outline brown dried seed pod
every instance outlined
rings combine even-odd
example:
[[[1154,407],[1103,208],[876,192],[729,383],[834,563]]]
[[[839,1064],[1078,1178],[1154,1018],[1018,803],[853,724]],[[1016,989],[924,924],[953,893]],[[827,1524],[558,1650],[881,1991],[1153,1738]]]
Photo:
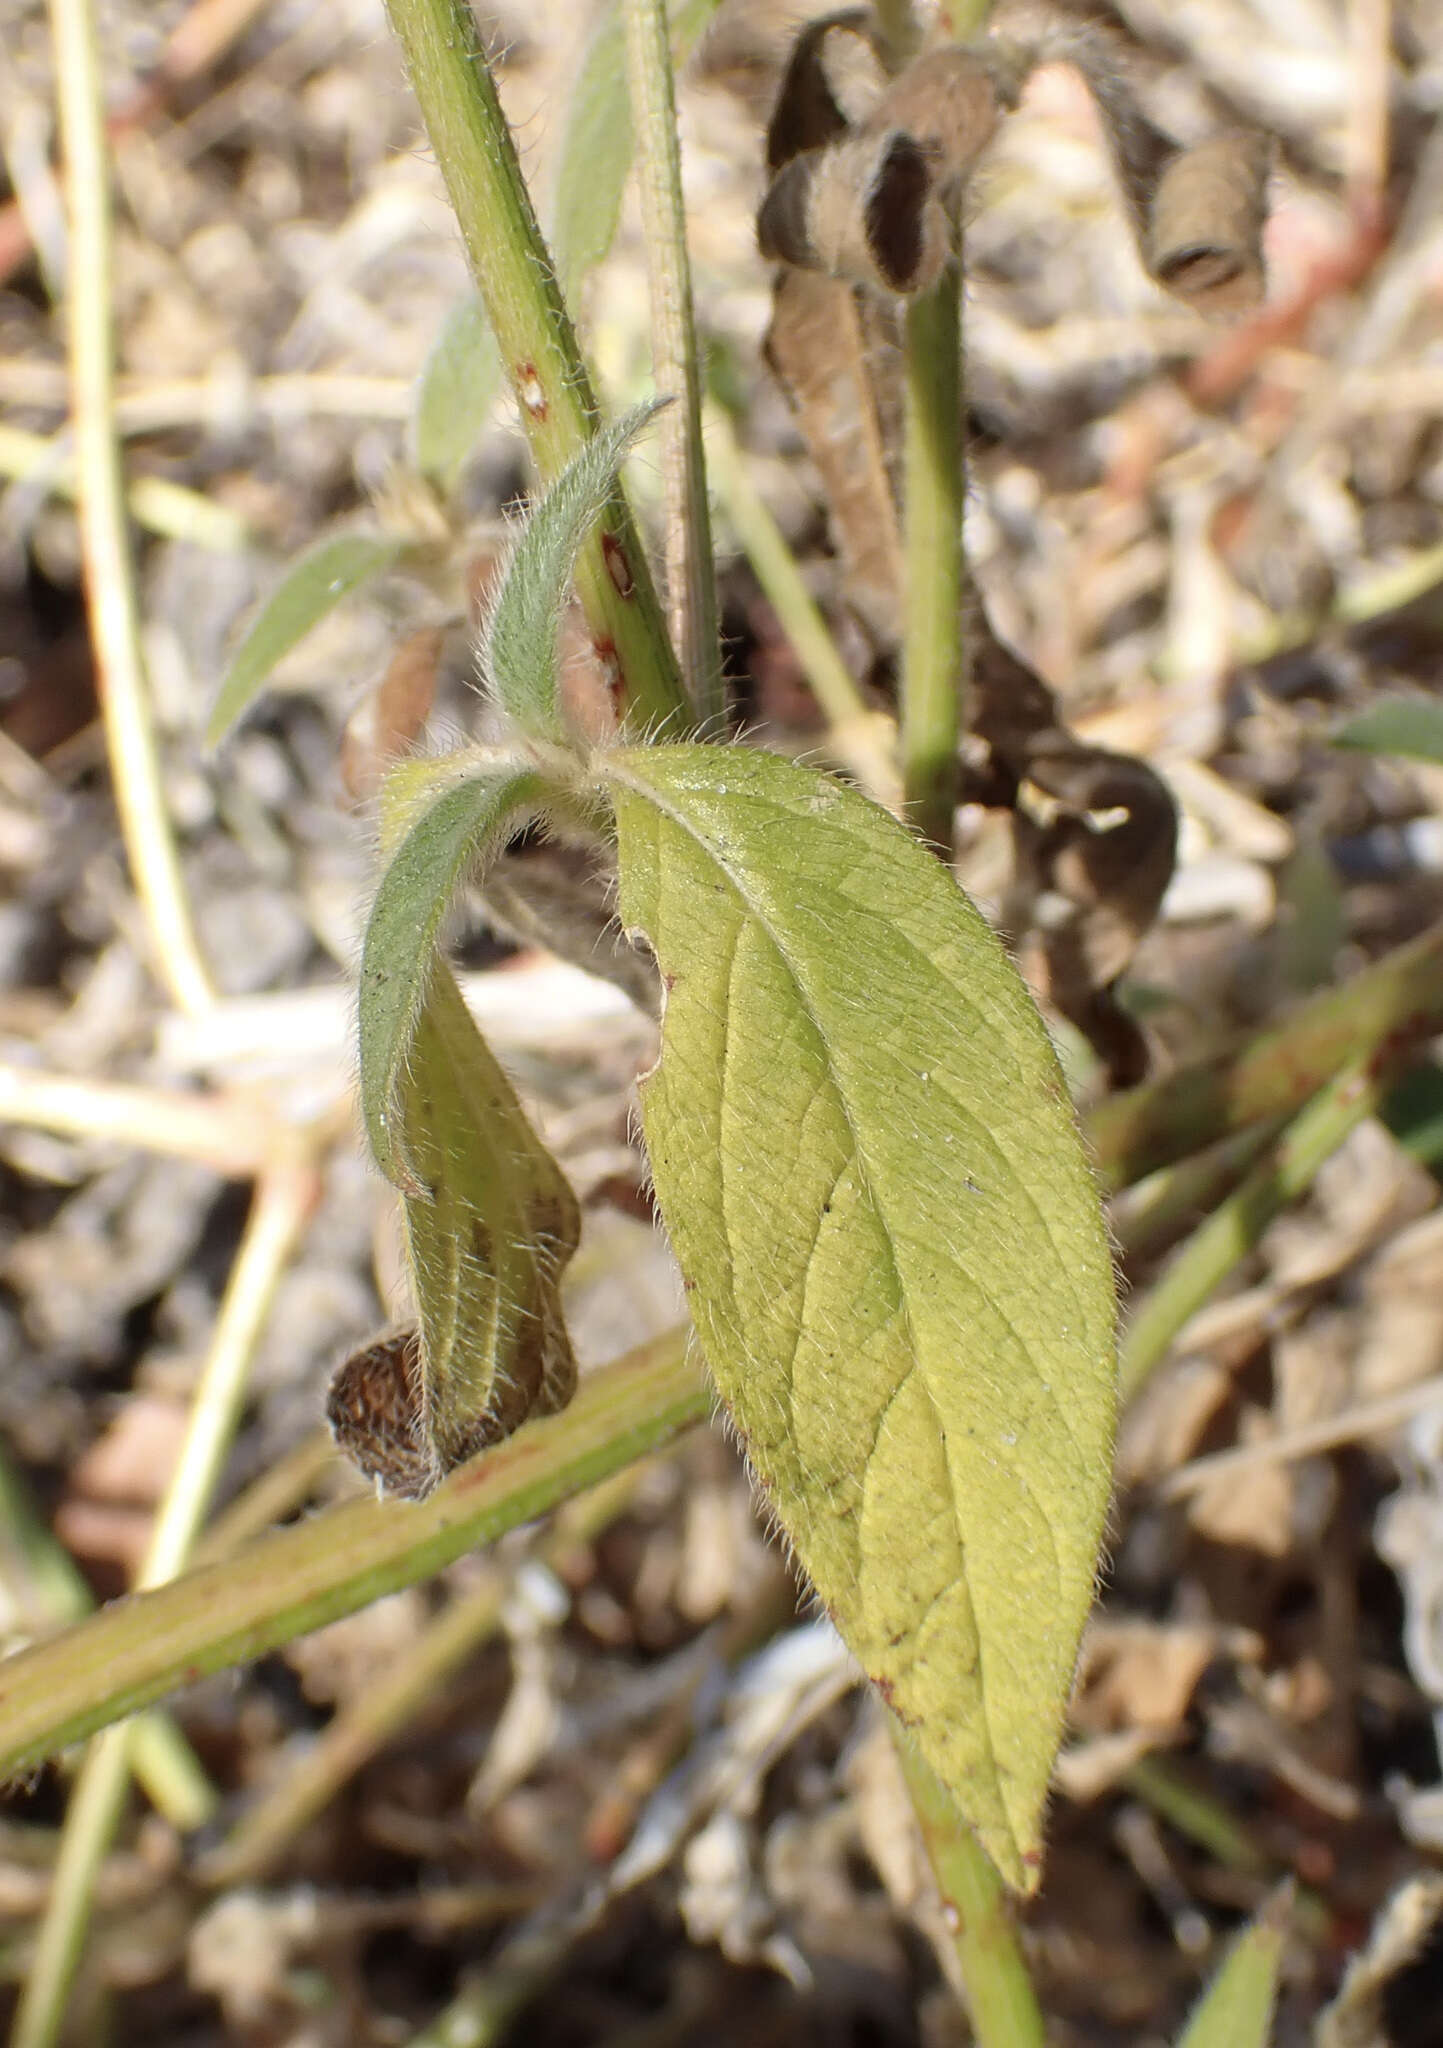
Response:
[[[1265,278],[1262,246],[1270,149],[1263,135],[1234,130],[1179,153],[1163,169],[1151,202],[1145,249],[1147,268],[1158,281],[1199,310],[1212,314],[1229,314],[1252,309],[1262,298]]]
[[[790,161],[771,184],[758,217],[758,241],[763,255],[893,293],[913,294],[935,284],[951,252],[946,214],[935,193],[926,155],[912,137],[895,130],[878,135],[859,135]]]

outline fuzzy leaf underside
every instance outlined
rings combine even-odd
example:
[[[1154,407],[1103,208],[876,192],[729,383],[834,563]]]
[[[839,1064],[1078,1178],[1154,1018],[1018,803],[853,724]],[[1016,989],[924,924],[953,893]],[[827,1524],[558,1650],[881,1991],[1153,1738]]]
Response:
[[[472,292],[456,302],[445,317],[418,379],[411,425],[412,452],[419,472],[449,491],[454,485],[494,411],[504,383],[499,352],[481,294]]]
[[[217,745],[247,710],[284,656],[352,591],[396,562],[405,545],[399,540],[364,534],[339,534],[323,540],[300,557],[266,599],[232,658],[207,724],[207,744]]]
[[[482,639],[481,666],[484,679],[502,708],[522,732],[545,741],[565,742],[567,735],[560,701],[557,638],[579,549],[613,494],[619,464],[633,441],[663,401],[652,399],[598,430],[555,480],[529,516],[507,564]]]
[[[579,1238],[579,1213],[569,1183],[533,1130],[508,1080],[471,1018],[452,974],[443,965],[431,977],[398,1093],[405,1150],[427,1192],[404,1197],[406,1243],[421,1340],[422,1415],[437,1479],[485,1445],[509,1435],[531,1416],[558,1411],[573,1393],[577,1372],[560,1305],[559,1280]]]
[[[1283,1926],[1265,1914],[1239,1938],[1222,1964],[1188,2022],[1176,2048],[1267,2048],[1283,1943]]]
[[[758,751],[679,746],[619,751],[598,764],[618,819],[622,921],[653,944],[668,992],[660,1064],[643,1086],[643,1118],[655,1182],[705,1355],[779,1521],[844,1636],[1014,1886],[1035,1884],[1042,1810],[1092,1586],[1109,1485],[1115,1385],[1113,1276],[1099,1202],[1053,1051],[1032,1002],[994,935],[936,861],[884,812],[827,778]]]
[[[467,871],[481,866],[521,821],[539,809],[546,793],[542,778],[528,765],[511,762],[465,778],[435,797],[411,824],[385,870],[372,907],[363,944],[358,1001],[361,1103],[364,1125],[378,1167],[397,1186],[413,1188],[416,1178],[396,1111],[398,1089],[435,959],[438,934],[446,911]],[[387,811],[387,793],[445,775],[445,763],[405,763],[388,778],[381,802]]]

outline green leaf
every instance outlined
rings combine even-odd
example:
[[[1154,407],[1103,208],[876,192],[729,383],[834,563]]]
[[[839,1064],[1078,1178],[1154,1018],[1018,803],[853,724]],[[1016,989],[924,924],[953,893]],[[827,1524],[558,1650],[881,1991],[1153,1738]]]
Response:
[[[1443,761],[1443,702],[1417,696],[1397,696],[1380,700],[1336,731],[1332,739],[1336,746],[1437,762]]]
[[[385,871],[372,907],[363,944],[359,991],[360,1090],[363,1119],[375,1161],[387,1178],[404,1190],[417,1187],[415,1168],[404,1152],[396,1109],[399,1080],[407,1062],[427,985],[435,966],[438,935],[445,912],[464,876],[499,851],[508,835],[541,807],[547,787],[531,765],[503,759],[487,773],[472,773],[434,799],[410,827]],[[402,792],[433,793],[444,762],[405,763],[388,777],[381,803],[394,816],[403,806]]]
[[[238,648],[220,688],[207,727],[207,744],[217,745],[249,707],[281,659],[347,595],[391,565],[403,551],[403,541],[364,534],[342,534],[326,538],[303,554],[266,600]]]
[[[1285,1907],[1277,1902],[1270,1905],[1234,1946],[1187,2023],[1176,2048],[1266,2048],[1285,1931]]]
[[[555,195],[552,242],[564,298],[571,304],[587,274],[606,256],[615,235],[635,144],[627,83],[624,25],[619,7],[613,7],[599,24],[589,43],[573,93]]]
[[[412,455],[418,471],[448,491],[453,487],[491,417],[504,383],[499,353],[480,293],[471,293],[453,305],[442,324],[418,380],[411,426]]]
[[[938,863],[885,812],[821,775],[755,750],[667,745],[598,757],[618,818],[622,921],[651,940],[668,990],[660,1065],[643,1086],[643,1115],[654,1180],[706,1357],[778,1520],[838,1627],[1012,1884],[1036,1883],[1042,1810],[1092,1586],[1110,1480],[1115,1375],[1113,1278],[1098,1197],[1046,1031],[1002,946]]]
[[[664,401],[652,400],[636,407],[596,434],[567,466],[530,515],[508,563],[482,639],[481,670],[497,700],[524,734],[563,744],[568,739],[560,702],[557,636],[580,546],[611,498],[619,465],[628,447]]]
[[[433,1459],[432,1485],[482,1448],[511,1434],[525,1419],[564,1408],[576,1385],[576,1366],[560,1305],[559,1279],[579,1240],[579,1212],[570,1185],[532,1128],[512,1087],[477,1029],[449,970],[441,967],[431,979],[399,1090],[401,1142],[427,1192],[404,1197],[406,1244],[419,1323],[422,1443]]]
[[[555,196],[552,242],[563,295],[572,306],[585,277],[608,254],[617,230],[625,186],[633,160],[634,136],[628,88],[624,19],[619,5],[613,5],[599,24],[589,44],[572,95]],[[686,0],[673,11],[672,35],[674,62],[678,70],[717,9],[721,0]]]

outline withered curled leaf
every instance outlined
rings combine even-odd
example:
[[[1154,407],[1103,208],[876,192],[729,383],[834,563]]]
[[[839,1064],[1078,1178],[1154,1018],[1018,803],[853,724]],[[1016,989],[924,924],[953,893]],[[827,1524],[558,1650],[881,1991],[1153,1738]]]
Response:
[[[889,462],[898,440],[895,417],[900,403],[900,376],[880,374],[885,363],[896,369],[897,343],[888,308],[874,296],[812,272],[786,268],[778,274],[766,347],[767,360],[796,410],[798,428],[821,478],[837,548],[846,566],[848,598],[880,647],[895,644],[899,631],[899,599],[903,568],[900,524]]]
[[[1222,315],[1248,311],[1261,300],[1265,279],[1262,245],[1270,151],[1267,139],[1256,133],[1232,131],[1180,152],[1164,168],[1152,199],[1145,250],[1147,268],[1160,283],[1204,313]]]
[[[766,137],[766,167],[773,173],[798,155],[821,149],[861,123],[884,91],[886,80],[876,19],[869,7],[841,10],[808,24],[796,38],[782,78]]]
[[[758,242],[764,256],[887,292],[911,294],[926,290],[938,280],[951,252],[947,216],[938,198],[928,160],[920,144],[897,128],[878,133],[864,132],[791,159],[772,182],[758,216]]]
[[[965,178],[995,131],[1000,111],[997,84],[980,54],[960,46],[949,46],[924,53],[905,68],[889,86],[864,123],[869,132],[895,128],[909,135],[921,148],[940,187],[950,187]]]

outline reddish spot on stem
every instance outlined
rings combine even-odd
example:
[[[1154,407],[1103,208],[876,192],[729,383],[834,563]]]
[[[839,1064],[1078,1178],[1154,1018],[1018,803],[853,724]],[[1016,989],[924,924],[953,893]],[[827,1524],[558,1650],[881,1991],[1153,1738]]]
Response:
[[[530,418],[538,422],[544,422],[548,416],[549,406],[535,364],[529,358],[516,365],[515,381],[519,399],[524,410]]]
[[[602,550],[608,573],[617,592],[623,600],[629,600],[634,595],[635,583],[626,552],[620,541],[611,533],[603,530],[601,537]]]

